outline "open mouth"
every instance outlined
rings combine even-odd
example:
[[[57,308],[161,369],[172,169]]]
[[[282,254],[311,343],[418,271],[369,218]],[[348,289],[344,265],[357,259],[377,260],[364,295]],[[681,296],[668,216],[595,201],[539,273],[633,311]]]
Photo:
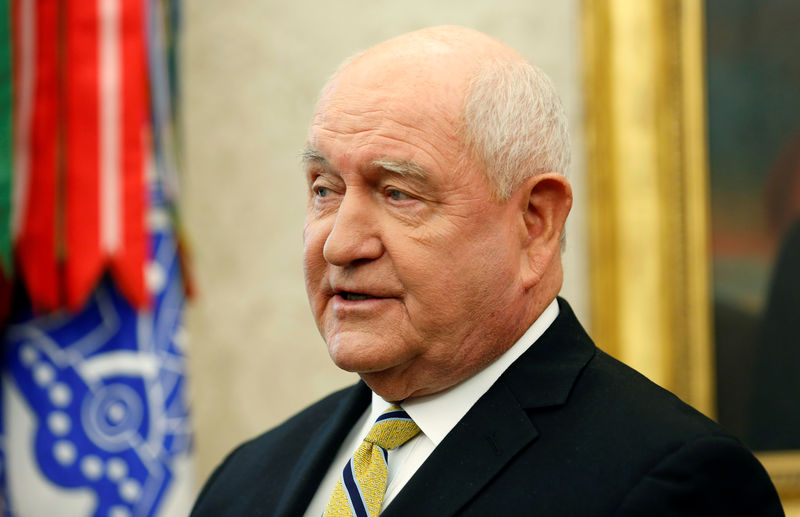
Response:
[[[360,301],[374,298],[376,297],[365,294],[352,292],[342,291],[337,294],[347,301]]]

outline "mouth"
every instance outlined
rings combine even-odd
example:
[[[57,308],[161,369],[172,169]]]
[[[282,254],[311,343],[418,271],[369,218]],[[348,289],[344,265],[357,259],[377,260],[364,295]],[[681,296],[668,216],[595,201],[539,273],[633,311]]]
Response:
[[[353,292],[345,291],[340,291],[335,294],[348,301],[360,301],[377,298],[377,297],[362,293]]]

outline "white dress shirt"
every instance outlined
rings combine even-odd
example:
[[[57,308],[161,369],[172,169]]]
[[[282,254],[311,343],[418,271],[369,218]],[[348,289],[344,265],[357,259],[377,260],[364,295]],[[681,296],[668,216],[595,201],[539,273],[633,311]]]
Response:
[[[507,368],[533,344],[555,320],[560,312],[555,298],[516,343],[491,364],[470,378],[446,390],[431,395],[410,399],[400,404],[422,431],[402,446],[388,452],[388,485],[384,498],[383,509],[389,504],[433,451],[482,395],[486,393]],[[304,515],[308,517],[321,517],[343,468],[363,441],[378,416],[392,405],[373,392],[371,404],[355,424],[341,446]]]

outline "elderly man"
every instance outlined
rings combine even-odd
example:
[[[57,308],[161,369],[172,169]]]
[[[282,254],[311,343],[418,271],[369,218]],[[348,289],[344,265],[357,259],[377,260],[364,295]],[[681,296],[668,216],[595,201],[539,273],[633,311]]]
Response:
[[[456,27],[437,27],[404,35],[382,43],[346,63],[324,89],[312,121],[304,157],[309,196],[304,238],[305,279],[312,310],[334,364],[361,377],[359,384],[329,396],[273,430],[237,448],[207,481],[192,515],[332,515],[535,515],[539,516],[628,515],[782,515],[775,491],[760,464],[734,438],[668,393],[595,348],[565,301],[556,298],[562,282],[561,236],[572,201],[570,185],[563,175],[570,159],[564,115],[550,81],[512,49],[478,32]]]

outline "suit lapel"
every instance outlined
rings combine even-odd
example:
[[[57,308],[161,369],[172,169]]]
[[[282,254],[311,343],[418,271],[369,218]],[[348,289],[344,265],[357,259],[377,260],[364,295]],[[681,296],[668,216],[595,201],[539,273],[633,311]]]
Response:
[[[594,344],[580,324],[569,306],[563,299],[559,298],[559,316],[535,344],[500,377],[509,387],[523,408],[530,409],[558,406],[565,404],[573,387],[581,372],[596,352]]]
[[[382,515],[386,517],[412,515],[416,517],[452,515],[477,492],[522,448],[535,439],[538,433],[509,390],[497,385],[484,395],[434,451]]]
[[[366,409],[371,400],[371,391],[362,381],[354,386],[341,402],[336,410],[327,420],[322,422],[289,476],[289,481],[282,497],[278,504],[274,516],[296,516],[304,513],[334,457],[354,424]]]
[[[535,344],[512,365],[478,401],[432,453],[382,515],[388,517],[408,515],[437,517],[453,515],[486,486],[520,450],[528,446],[534,447],[539,432],[535,425],[537,409],[555,407],[565,404],[571,390],[581,371],[595,353],[594,345],[581,327],[567,303],[559,298],[560,313],[557,319]]]

